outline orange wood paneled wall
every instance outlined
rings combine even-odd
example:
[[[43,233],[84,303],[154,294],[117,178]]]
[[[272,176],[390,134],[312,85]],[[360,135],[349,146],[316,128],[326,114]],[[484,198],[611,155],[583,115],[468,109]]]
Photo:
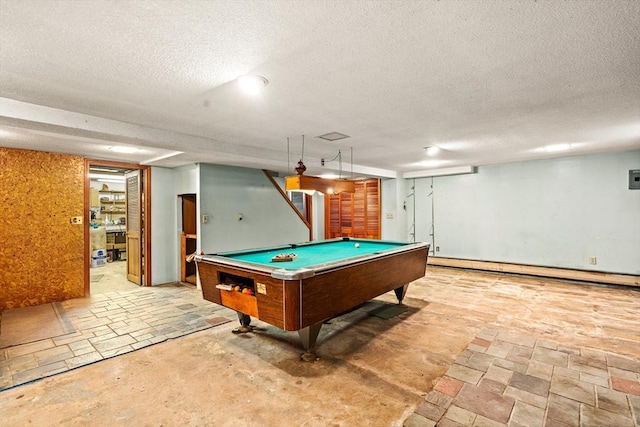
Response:
[[[25,150],[0,148],[0,200],[2,209],[0,213],[0,310],[35,305],[84,296],[84,224],[71,224],[71,217],[84,217],[84,183],[85,165],[83,157]]]
[[[356,181],[355,193],[341,193],[337,195],[326,195],[325,200],[325,238],[350,237],[361,238],[380,239],[381,234],[380,211],[380,181],[376,179]]]

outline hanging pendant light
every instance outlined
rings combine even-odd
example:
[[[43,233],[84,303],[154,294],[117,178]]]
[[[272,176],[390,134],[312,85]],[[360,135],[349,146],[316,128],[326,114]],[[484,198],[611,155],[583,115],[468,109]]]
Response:
[[[341,179],[330,179],[303,175],[307,168],[303,163],[304,151],[304,136],[303,134],[302,153],[301,158],[297,164],[295,170],[297,175],[285,177],[285,191],[299,191],[307,193],[319,192],[327,194],[337,194],[345,192],[351,193],[355,193],[355,183],[353,180]]]

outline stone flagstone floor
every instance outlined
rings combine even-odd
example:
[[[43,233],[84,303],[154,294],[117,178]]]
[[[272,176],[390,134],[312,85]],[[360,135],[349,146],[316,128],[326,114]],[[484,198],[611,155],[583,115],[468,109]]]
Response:
[[[486,427],[500,426],[591,427],[640,427],[640,362],[602,351],[566,346],[527,335],[489,329],[485,329],[477,335],[415,411],[404,423],[404,427],[456,427],[463,426]]]
[[[74,333],[0,349],[0,391],[35,380],[53,375],[161,342],[206,329],[238,319],[234,311],[204,300],[200,292],[189,286],[167,285],[168,286],[144,287],[95,295],[88,298],[72,299],[61,303],[64,313],[75,329]]]

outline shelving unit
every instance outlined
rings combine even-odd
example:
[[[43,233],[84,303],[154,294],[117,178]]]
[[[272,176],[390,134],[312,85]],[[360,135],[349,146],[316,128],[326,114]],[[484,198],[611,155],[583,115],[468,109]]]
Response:
[[[125,191],[109,190],[98,190],[99,202],[99,212],[100,218],[106,229],[106,248],[111,254],[113,260],[121,260],[126,259],[126,220],[121,222],[121,218],[126,218],[126,204]]]
[[[99,191],[100,213],[103,223],[108,224],[119,223],[120,218],[126,217],[126,206],[125,191]]]
[[[195,262],[189,260],[190,256],[197,250],[197,237],[196,224],[197,220],[196,213],[196,198],[195,194],[183,194],[179,196],[181,200],[182,210],[182,223],[181,244],[180,251],[181,281],[193,284],[197,284],[197,275]]]
[[[188,283],[197,284],[196,273],[196,267],[194,262],[187,262],[188,257],[196,251],[196,247],[197,239],[195,234],[190,234],[182,233],[181,250],[181,255],[182,259],[181,266],[181,280]]]

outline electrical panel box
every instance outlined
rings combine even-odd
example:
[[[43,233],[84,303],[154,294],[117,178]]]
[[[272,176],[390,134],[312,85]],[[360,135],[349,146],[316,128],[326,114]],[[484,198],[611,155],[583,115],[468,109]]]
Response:
[[[640,169],[636,170],[629,170],[629,189],[640,189]]]

